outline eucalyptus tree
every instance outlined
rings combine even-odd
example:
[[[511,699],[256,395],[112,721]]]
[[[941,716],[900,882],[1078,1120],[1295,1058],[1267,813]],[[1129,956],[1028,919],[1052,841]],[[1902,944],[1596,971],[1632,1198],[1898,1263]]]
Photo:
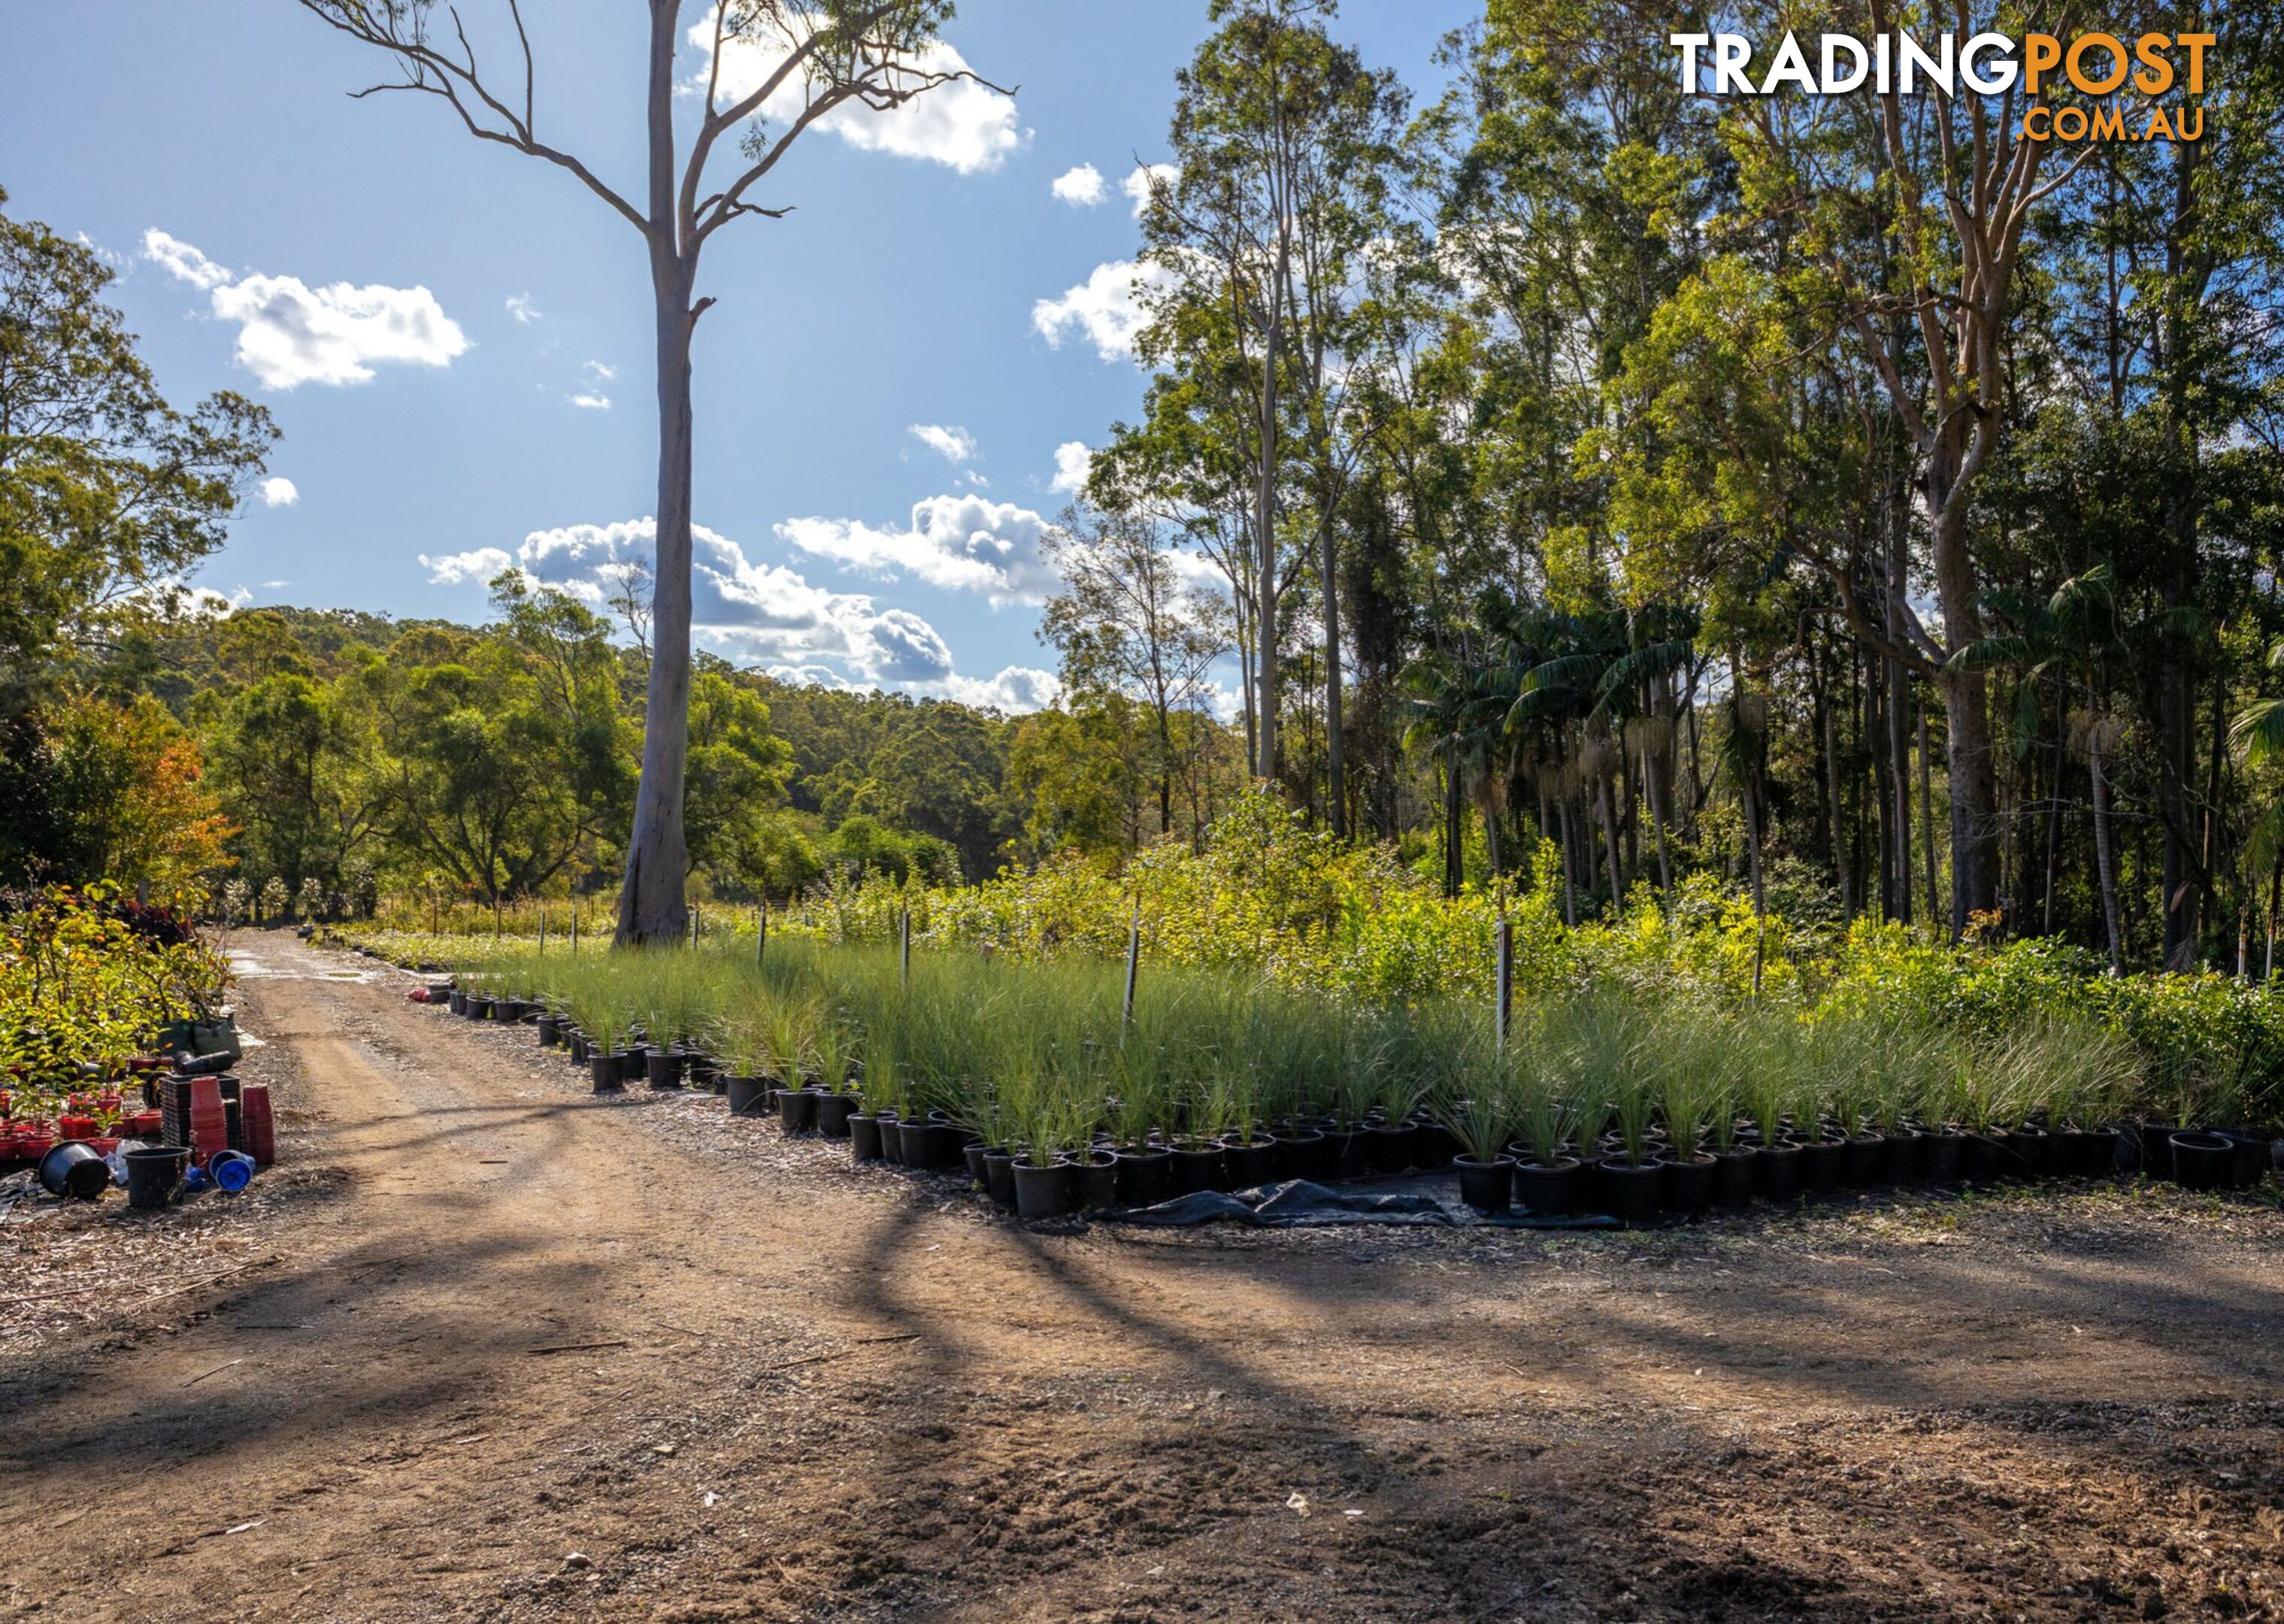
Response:
[[[240,495],[260,472],[277,433],[267,410],[231,391],[215,394],[186,411],[168,403],[121,312],[105,299],[117,274],[97,249],[35,222],[0,217],[0,719],[20,719],[70,656],[104,652],[121,609],[165,598],[191,568],[218,549]]]
[[[564,170],[639,235],[651,281],[658,436],[653,641],[639,781],[616,926],[621,943],[678,940],[684,929],[688,853],[684,825],[692,672],[692,342],[698,322],[716,299],[697,293],[702,251],[718,231],[743,218],[784,219],[791,206],[763,201],[759,192],[805,133],[835,113],[889,112],[952,81],[982,81],[930,50],[953,9],[949,0],[716,0],[692,32],[705,56],[694,125],[685,143],[677,134],[677,109],[689,83],[681,70],[686,0],[644,0],[646,21],[641,52],[645,152],[640,186],[621,189],[541,128],[533,50],[517,0],[504,0],[492,20],[505,45],[504,74],[482,70],[458,10],[426,0],[300,0],[304,8],[351,39],[387,55],[400,76],[358,93],[399,91],[436,98],[473,137]],[[726,140],[737,150],[715,180],[708,176]]]
[[[1280,488],[1291,462],[1302,467],[1313,511],[1312,540],[1325,626],[1329,800],[1335,832],[1346,832],[1339,701],[1341,682],[1335,525],[1341,488],[1353,459],[1341,441],[1339,394],[1350,371],[1345,360],[1368,250],[1386,236],[1389,178],[1396,163],[1404,98],[1392,74],[1366,67],[1357,52],[1327,36],[1334,0],[1211,0],[1208,17],[1216,27],[1178,76],[1169,139],[1176,174],[1154,184],[1143,216],[1145,262],[1154,272],[1150,324],[1137,346],[1146,360],[1200,379],[1250,477],[1251,668],[1255,774],[1279,777],[1279,660],[1286,578],[1279,520]]]
[[[1169,527],[1144,514],[1074,511],[1048,536],[1045,550],[1062,582],[1045,605],[1038,636],[1058,651],[1066,693],[1085,697],[1114,695],[1139,703],[1150,722],[1161,833],[1173,830],[1174,779],[1185,767],[1183,744],[1195,746],[1196,730],[1183,728],[1177,743],[1176,717],[1204,709],[1211,666],[1228,650],[1225,608],[1191,581]]]

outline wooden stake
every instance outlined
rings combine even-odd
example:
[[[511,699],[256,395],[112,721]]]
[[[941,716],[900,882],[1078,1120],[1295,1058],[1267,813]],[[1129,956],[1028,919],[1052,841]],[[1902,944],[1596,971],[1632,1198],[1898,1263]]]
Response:
[[[767,901],[765,894],[760,905],[757,929],[756,956],[755,964],[758,971],[764,960],[769,923],[769,912]]]
[[[910,980],[911,946],[911,911],[908,902],[900,910],[900,966],[901,984],[908,989]]]
[[[1137,901],[1130,925],[1130,935],[1126,957],[1122,1020],[1124,1027],[1130,1028],[1132,1024],[1138,972],[1139,942],[1139,907]]]

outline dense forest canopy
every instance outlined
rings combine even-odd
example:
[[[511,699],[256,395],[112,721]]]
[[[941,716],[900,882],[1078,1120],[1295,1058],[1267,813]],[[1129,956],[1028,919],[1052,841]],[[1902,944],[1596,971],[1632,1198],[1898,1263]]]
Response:
[[[1424,100],[1347,44],[1327,0],[1213,0],[1138,220],[1144,394],[1133,420],[1110,426],[1050,551],[1062,585],[1041,619],[1064,694],[1036,715],[788,684],[701,656],[690,676],[686,847],[699,894],[783,897],[839,871],[953,884],[1076,851],[1111,866],[1162,840],[1194,845],[1256,779],[1339,840],[1373,845],[1447,893],[1553,885],[1573,921],[1707,874],[1796,914],[1916,922],[1945,934],[2066,937],[2124,967],[2227,963],[2276,911],[2284,864],[2279,549],[2284,549],[2284,6],[2148,7],[2126,27],[2215,34],[2201,108],[2201,139],[2027,144],[2019,112],[1972,96],[1715,98],[1685,92],[1663,37],[1687,20],[1616,0],[1499,0],[1443,47],[1449,83]],[[103,263],[57,230],[7,220],[0,275],[0,726],[6,730],[0,865],[9,878],[88,877],[343,897],[395,888],[489,902],[606,886],[629,838],[652,657],[593,607],[509,573],[481,628],[325,610],[221,610],[173,587],[211,550],[272,436],[262,410],[234,396],[169,409],[106,305]],[[1851,3],[1816,20],[1858,33],[1990,20]],[[1802,18],[1748,4],[1720,25],[1772,40]]]

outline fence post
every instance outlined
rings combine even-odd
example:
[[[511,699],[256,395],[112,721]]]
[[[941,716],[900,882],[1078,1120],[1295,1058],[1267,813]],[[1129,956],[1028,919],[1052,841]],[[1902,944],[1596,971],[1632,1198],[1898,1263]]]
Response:
[[[1139,909],[1138,901],[1131,916],[1124,974],[1122,1017],[1122,1029],[1131,1029],[1138,971],[1139,937]]]
[[[1505,1049],[1510,1030],[1513,986],[1513,932],[1511,919],[1503,912],[1498,920],[1496,933],[1497,953],[1496,982],[1496,1035],[1498,1046]]]
[[[545,955],[548,930],[548,911],[544,902],[540,908],[538,941],[538,954],[542,956]]]
[[[911,964],[911,910],[907,902],[900,910],[899,939],[900,942],[900,975],[902,987],[909,988]]]
[[[573,915],[571,924],[570,950],[575,958],[578,949],[580,917],[580,908],[578,900],[575,892],[573,902]]]
[[[764,894],[761,902],[757,925],[757,935],[755,965],[758,972],[764,961],[769,923],[769,913],[767,899]]]

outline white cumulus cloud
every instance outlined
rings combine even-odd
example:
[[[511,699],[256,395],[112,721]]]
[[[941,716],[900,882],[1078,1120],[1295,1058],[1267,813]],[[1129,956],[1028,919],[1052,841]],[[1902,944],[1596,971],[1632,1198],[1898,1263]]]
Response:
[[[299,500],[298,488],[291,479],[280,476],[274,476],[264,480],[259,488],[259,495],[265,506],[275,509],[293,505]]]
[[[995,169],[1023,142],[1014,98],[971,79],[955,77],[925,90],[893,107],[875,108],[848,101],[817,121],[813,128],[831,132],[860,149],[939,162],[964,174]],[[702,94],[712,66],[718,66],[717,105],[734,102],[761,88],[790,52],[790,43],[782,33],[763,30],[725,42],[718,66],[711,63],[716,14],[710,7],[687,32],[703,59],[694,81]],[[938,39],[888,66],[886,82],[895,90],[915,89],[931,75],[966,74],[970,65],[949,42]],[[813,76],[795,73],[762,105],[762,116],[779,132],[799,120],[823,87]]]
[[[234,279],[231,272],[213,263],[199,249],[153,228],[145,231],[143,246],[145,257],[182,279],[207,291],[219,287]]]
[[[515,558],[502,549],[488,547],[442,556],[418,555],[418,562],[430,571],[430,583],[440,585],[458,585],[472,582],[487,582],[515,564]]]
[[[1060,693],[1060,683],[1053,674],[1036,668],[1008,666],[989,680],[953,675],[943,683],[943,696],[974,707],[995,708],[1013,714],[1029,713],[1052,707]]]
[[[1013,709],[1036,708],[1036,695],[1051,691],[1052,677],[1015,667],[987,680],[961,675],[944,638],[924,617],[906,608],[883,608],[869,595],[836,592],[813,584],[792,568],[751,560],[737,542],[701,526],[693,527],[692,621],[699,640],[727,656],[763,668],[784,680],[855,689],[880,686]],[[520,567],[530,578],[598,604],[631,563],[648,560],[655,542],[655,520],[646,518],[604,525],[581,524],[531,532],[512,556],[494,548],[458,558],[465,579],[480,568]]]
[[[1058,580],[1042,556],[1041,540],[1050,527],[1047,520],[1033,511],[971,493],[932,496],[914,504],[907,527],[885,529],[850,519],[798,518],[777,526],[778,535],[794,548],[885,578],[910,577],[945,589],[981,591],[995,605],[1042,602]]]
[[[1100,171],[1090,163],[1083,163],[1055,178],[1051,184],[1052,194],[1058,199],[1074,207],[1091,207],[1101,204],[1107,194],[1107,183]]]
[[[207,293],[215,318],[239,324],[237,358],[263,386],[285,391],[309,382],[339,385],[371,381],[375,362],[444,367],[469,348],[469,341],[427,288],[334,283],[313,289],[296,277],[238,273],[217,265],[195,247],[155,229],[145,233],[144,255],[180,279]]]
[[[1090,473],[1092,453],[1083,441],[1073,441],[1058,445],[1054,453],[1055,472],[1049,488],[1051,491],[1076,496],[1083,494]]]
[[[1059,298],[1037,300],[1031,314],[1034,329],[1053,347],[1060,348],[1067,337],[1075,332],[1092,343],[1100,360],[1110,362],[1131,357],[1136,337],[1149,319],[1140,300],[1140,286],[1160,284],[1168,274],[1161,268],[1122,261],[1098,265],[1085,282],[1072,287]]]
[[[978,445],[974,436],[965,428],[931,424],[915,424],[911,426],[908,432],[924,445],[956,465],[972,460],[978,452]]]
[[[1138,219],[1146,210],[1151,200],[1154,185],[1162,183],[1170,186],[1178,179],[1180,171],[1177,166],[1162,163],[1138,166],[1122,181],[1122,190],[1131,204],[1133,215]]]

